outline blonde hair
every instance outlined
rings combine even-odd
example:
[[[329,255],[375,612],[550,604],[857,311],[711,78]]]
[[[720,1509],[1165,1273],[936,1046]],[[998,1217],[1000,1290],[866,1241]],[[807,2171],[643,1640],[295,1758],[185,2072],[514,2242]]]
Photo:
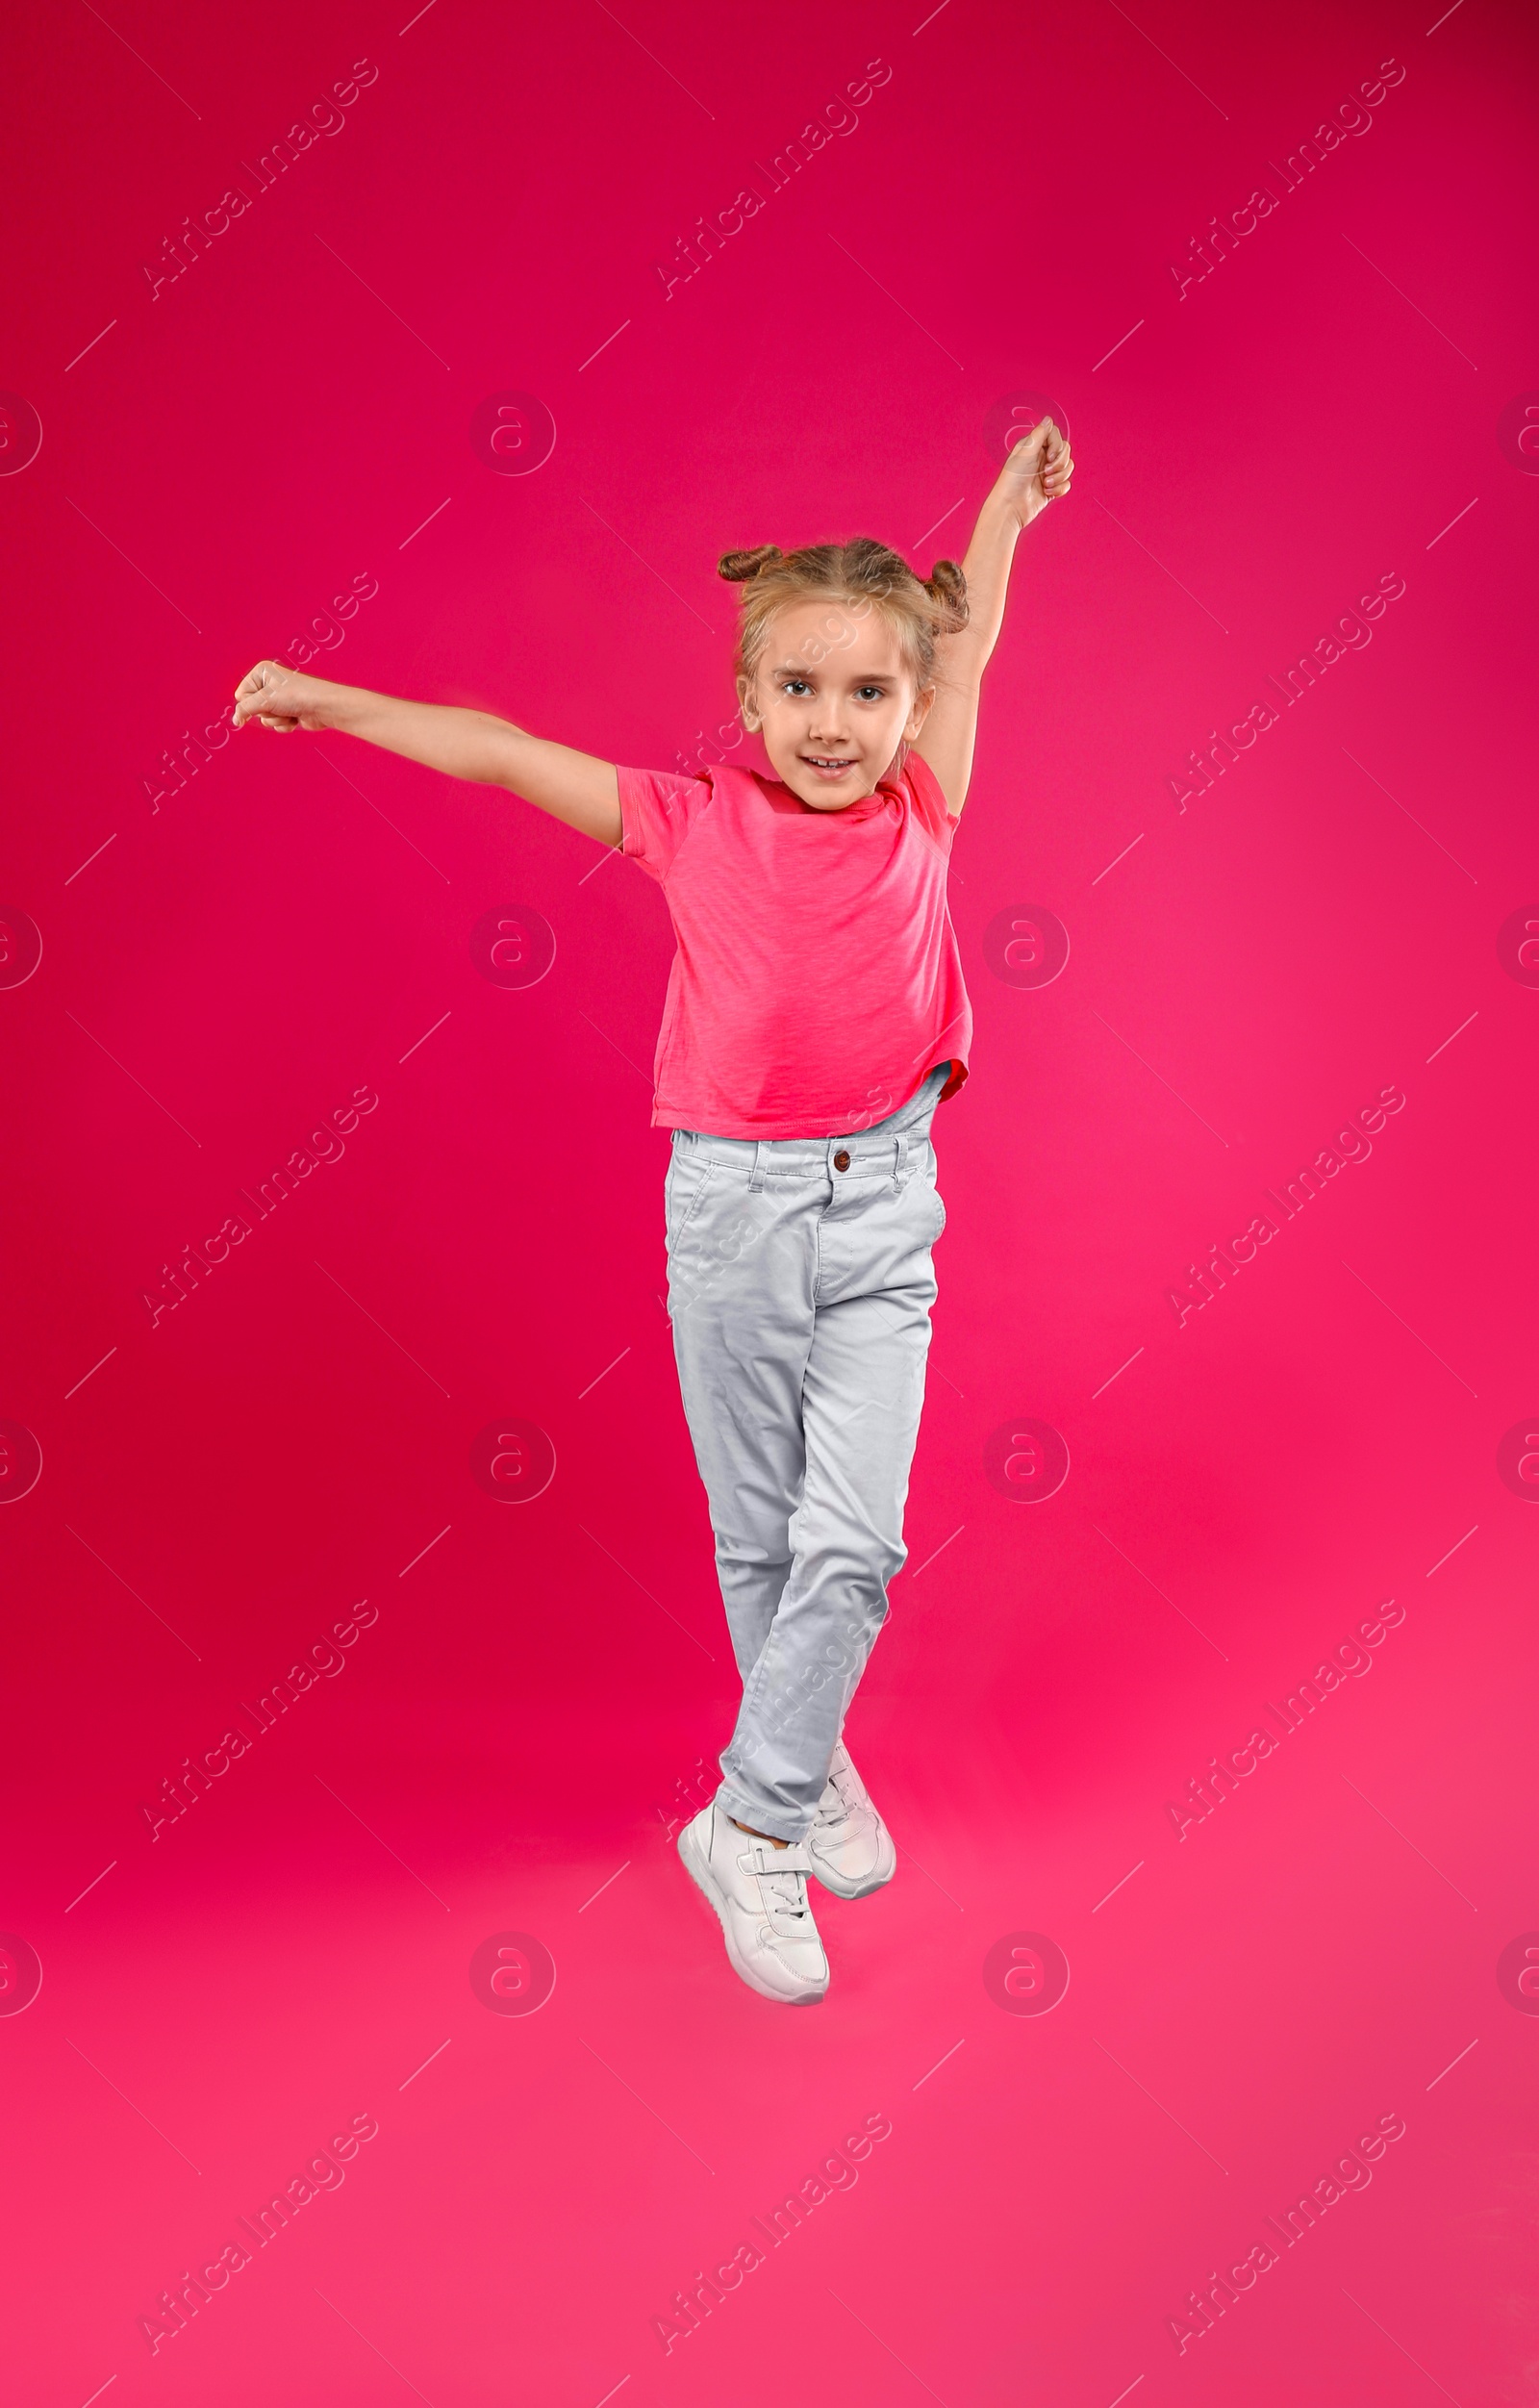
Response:
[[[921,580],[897,552],[869,537],[861,537],[840,544],[812,545],[786,555],[773,545],[725,553],[719,562],[719,575],[742,586],[735,666],[740,695],[755,681],[773,616],[789,604],[816,597],[849,606],[862,619],[875,608],[896,634],[920,693],[935,683],[935,637],[960,630],[968,621],[966,580],[957,562],[938,561],[928,580]],[[822,641],[824,653],[849,641],[847,628],[837,619]]]

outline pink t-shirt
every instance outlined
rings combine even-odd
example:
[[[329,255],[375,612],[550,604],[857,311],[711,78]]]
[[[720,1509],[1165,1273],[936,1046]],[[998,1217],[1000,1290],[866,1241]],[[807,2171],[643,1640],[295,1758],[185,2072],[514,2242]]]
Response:
[[[946,901],[947,862],[955,826],[929,764],[911,751],[901,773],[885,777],[874,794],[834,812],[812,809],[777,780],[726,764],[694,777],[619,768],[622,849],[662,884],[677,941],[656,1055],[653,1125],[757,1139],[823,1137],[865,1128],[904,1105],[937,1064],[951,1064],[945,1096],[965,1080],[972,1019]]]

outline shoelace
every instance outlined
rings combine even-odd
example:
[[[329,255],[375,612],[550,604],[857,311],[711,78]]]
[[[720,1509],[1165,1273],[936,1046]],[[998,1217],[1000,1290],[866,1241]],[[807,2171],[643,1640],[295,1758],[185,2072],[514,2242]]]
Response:
[[[815,1818],[818,1823],[824,1826],[846,1820],[857,1811],[857,1800],[851,1793],[853,1787],[853,1767],[842,1767],[830,1773],[828,1786],[833,1789],[837,1803],[830,1808],[820,1799]]]
[[[772,1868],[762,1869],[755,1864],[762,1909],[772,1928],[778,1931],[788,1920],[794,1928],[808,1915],[804,1876],[801,1872]]]

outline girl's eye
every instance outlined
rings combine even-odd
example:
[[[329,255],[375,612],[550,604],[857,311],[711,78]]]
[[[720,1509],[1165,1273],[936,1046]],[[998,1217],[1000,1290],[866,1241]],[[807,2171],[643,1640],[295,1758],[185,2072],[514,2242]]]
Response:
[[[789,695],[794,696],[810,692],[810,686],[808,681],[800,679],[788,679],[783,682],[783,690]]]
[[[859,697],[866,699],[881,699],[885,690],[877,685],[867,685],[858,689]]]

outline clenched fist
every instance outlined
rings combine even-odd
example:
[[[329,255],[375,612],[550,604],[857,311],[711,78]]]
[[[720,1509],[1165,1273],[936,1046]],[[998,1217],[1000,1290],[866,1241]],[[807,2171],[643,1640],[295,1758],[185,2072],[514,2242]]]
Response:
[[[330,725],[325,703],[335,690],[328,681],[312,677],[270,659],[257,664],[237,688],[233,726],[240,727],[255,718],[265,726],[288,733],[300,728],[316,732]]]
[[[1072,472],[1072,461],[1067,439],[1051,418],[1046,416],[1011,447],[995,490],[1024,527],[1050,502],[1069,494]]]

